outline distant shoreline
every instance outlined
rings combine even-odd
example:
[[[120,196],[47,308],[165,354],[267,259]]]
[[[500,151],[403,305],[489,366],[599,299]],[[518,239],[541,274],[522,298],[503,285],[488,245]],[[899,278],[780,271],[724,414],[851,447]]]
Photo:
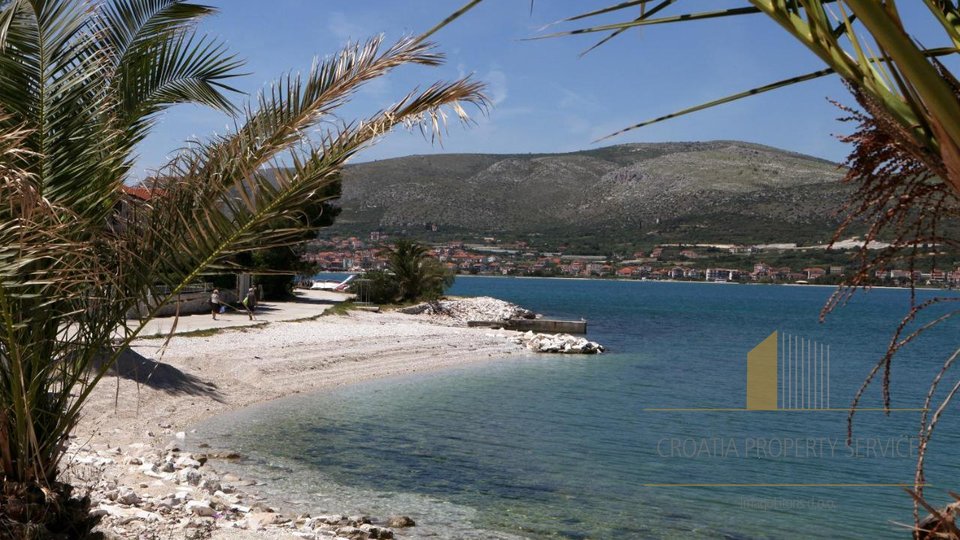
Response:
[[[691,280],[661,280],[623,279],[599,277],[570,277],[548,276],[514,276],[471,274],[457,274],[455,278],[483,278],[506,279],[533,279],[575,281],[587,281],[651,283],[701,284],[718,285],[782,286],[801,287],[838,288],[838,285],[825,284],[773,283],[745,282],[726,282]],[[958,289],[916,286],[914,290],[942,291],[947,292],[960,293]],[[910,287],[897,287],[885,285],[874,285],[866,289],[897,290],[910,291]],[[357,274],[361,272],[339,272],[325,271],[319,272],[314,276],[325,275],[343,275]]]

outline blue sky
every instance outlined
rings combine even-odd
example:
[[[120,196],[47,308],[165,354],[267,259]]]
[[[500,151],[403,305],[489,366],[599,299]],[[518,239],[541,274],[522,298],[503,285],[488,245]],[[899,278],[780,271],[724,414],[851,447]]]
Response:
[[[724,95],[823,67],[819,61],[766,17],[758,15],[647,28],[627,33],[582,58],[578,55],[603,34],[532,41],[522,40],[539,34],[543,26],[567,16],[614,3],[610,0],[538,0],[531,14],[529,0],[487,0],[433,37],[449,60],[440,68],[406,67],[364,88],[339,114],[348,120],[384,107],[415,87],[470,73],[489,84],[488,94],[494,105],[487,115],[475,115],[477,124],[466,129],[453,124],[441,147],[427,141],[417,132],[394,132],[359,157],[359,161],[436,152],[517,153],[571,151],[616,143],[725,139],[752,141],[839,161],[848,151],[834,136],[849,132],[853,126],[835,121],[842,114],[827,98],[853,104],[845,88],[832,76],[635,131],[595,145],[592,141],[627,125]],[[346,42],[384,33],[388,40],[424,31],[463,4],[464,0],[355,0],[348,2],[321,0],[206,0],[221,11],[201,24],[200,30],[226,41],[232,51],[245,60],[247,75],[232,82],[237,88],[252,95],[287,71],[307,71],[314,57],[332,54]],[[165,113],[154,133],[140,146],[137,176],[147,175],[188,139],[225,131],[231,122],[225,115],[198,107],[180,106]],[[746,4],[730,0],[688,0],[676,3],[680,9],[699,10]],[[929,24],[929,41],[928,46],[940,45],[940,34]]]

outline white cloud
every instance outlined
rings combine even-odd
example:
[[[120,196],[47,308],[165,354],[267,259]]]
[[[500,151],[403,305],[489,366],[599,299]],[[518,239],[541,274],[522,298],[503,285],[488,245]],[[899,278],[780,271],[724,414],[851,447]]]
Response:
[[[487,85],[487,94],[493,106],[496,106],[502,103],[507,99],[508,95],[507,77],[505,73],[498,69],[493,69],[486,74],[482,79]]]
[[[343,12],[331,12],[327,22],[327,29],[338,41],[342,42],[363,40],[371,34],[365,28],[350,21]]]

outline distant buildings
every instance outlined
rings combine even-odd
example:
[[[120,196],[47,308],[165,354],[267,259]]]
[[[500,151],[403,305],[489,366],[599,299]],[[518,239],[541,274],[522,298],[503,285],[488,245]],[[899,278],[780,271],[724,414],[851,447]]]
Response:
[[[733,253],[748,256],[757,250],[741,246],[694,246],[706,252],[699,252],[682,245],[655,247],[646,258],[644,252],[632,252],[621,258],[553,252],[536,252],[523,242],[510,244],[490,238],[491,244],[465,244],[460,241],[452,241],[432,246],[432,254],[452,271],[463,274],[577,277],[660,280],[703,280],[711,282],[753,282],[770,283],[803,282],[837,283],[848,269],[840,265],[811,266],[798,269],[759,262],[751,263],[753,268],[739,268],[728,266],[707,266],[711,260],[720,257],[727,261]],[[373,231],[366,241],[356,237],[338,237],[312,242],[303,258],[317,265],[320,270],[352,272],[386,268],[390,237],[379,231]],[[960,288],[960,266],[954,270],[933,269],[927,272],[891,268],[877,271],[873,276],[876,284],[903,286],[911,284]]]

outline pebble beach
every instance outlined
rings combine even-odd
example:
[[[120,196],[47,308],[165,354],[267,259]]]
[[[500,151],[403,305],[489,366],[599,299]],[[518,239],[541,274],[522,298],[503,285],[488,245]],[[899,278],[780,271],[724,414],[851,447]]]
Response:
[[[116,372],[103,380],[89,400],[62,467],[79,495],[90,494],[93,511],[102,518],[97,530],[107,538],[227,538],[400,538],[416,524],[406,516],[348,516],[334,506],[315,516],[292,514],[256,493],[257,479],[220,472],[218,466],[239,457],[230,448],[209,448],[187,453],[192,425],[216,415],[289,395],[314,392],[376,378],[400,376],[530,353],[513,332],[464,327],[464,318],[353,311],[340,315],[332,314],[233,327],[173,337],[164,349],[164,339],[139,339],[117,365]],[[510,315],[511,309],[495,299],[478,299],[458,308],[457,313]]]

